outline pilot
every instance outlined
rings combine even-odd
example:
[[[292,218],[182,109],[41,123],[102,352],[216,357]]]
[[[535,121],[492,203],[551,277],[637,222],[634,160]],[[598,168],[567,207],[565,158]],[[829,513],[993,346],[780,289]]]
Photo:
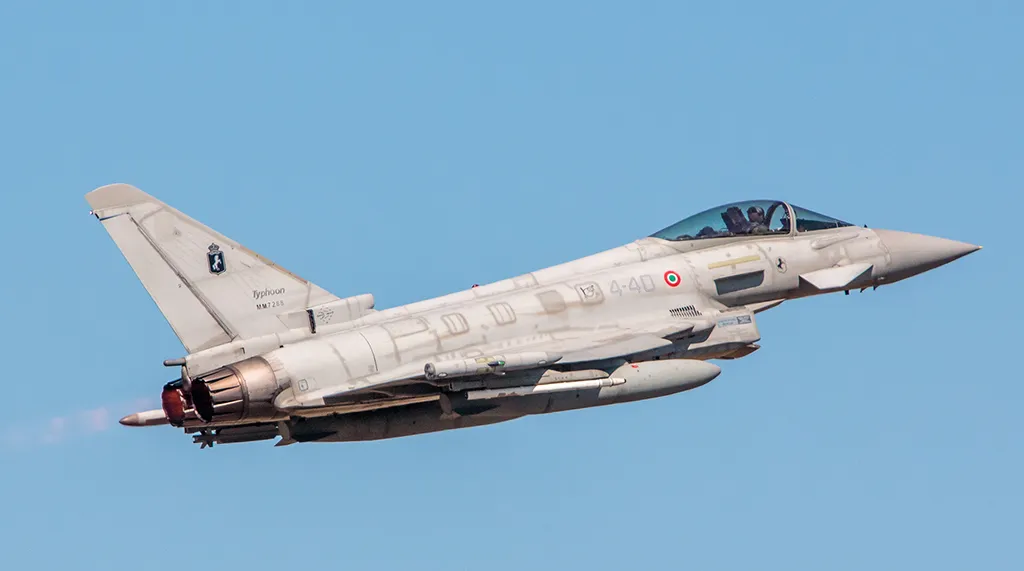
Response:
[[[765,214],[763,209],[759,206],[750,206],[747,210],[748,219],[750,223],[748,233],[753,234],[764,234],[769,232],[769,229],[765,221]]]

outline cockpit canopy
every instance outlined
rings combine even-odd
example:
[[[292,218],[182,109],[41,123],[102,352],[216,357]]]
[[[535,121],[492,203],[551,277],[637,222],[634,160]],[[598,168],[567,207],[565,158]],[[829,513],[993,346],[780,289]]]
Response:
[[[802,208],[788,205],[782,201],[762,200],[754,200],[729,204],[710,209],[685,219],[655,233],[652,237],[675,241],[682,241],[745,236],[789,235],[793,233],[791,219],[791,211],[796,220],[796,232],[806,232],[852,226],[852,224]]]

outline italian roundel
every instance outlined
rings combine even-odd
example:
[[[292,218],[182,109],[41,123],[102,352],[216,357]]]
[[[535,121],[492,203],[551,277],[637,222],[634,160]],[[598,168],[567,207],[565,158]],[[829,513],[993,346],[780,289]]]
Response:
[[[664,279],[667,285],[671,287],[676,287],[681,283],[681,279],[678,273],[671,270],[664,273]]]

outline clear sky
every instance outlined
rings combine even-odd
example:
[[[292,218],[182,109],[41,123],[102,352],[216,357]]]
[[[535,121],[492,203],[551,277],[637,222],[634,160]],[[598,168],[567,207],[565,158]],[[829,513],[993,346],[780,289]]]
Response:
[[[1024,3],[1008,1],[896,2],[453,2],[8,2],[0,5],[0,190],[3,202],[0,332],[6,405],[0,423],[0,569],[628,569],[1024,569],[1021,547],[1024,468],[1020,240],[1024,179]],[[981,244],[985,250],[918,278],[873,292],[793,302],[759,316],[763,349],[741,361],[724,362],[720,378],[697,391],[651,401],[525,419],[494,426],[371,443],[274,447],[266,442],[200,450],[176,429],[124,429],[115,420],[137,407],[155,406],[160,386],[174,375],[160,363],[183,350],[82,197],[90,189],[113,182],[132,183],[340,296],[373,292],[381,309],[512,276],[620,245],[715,204],[751,198],[779,198],[859,224],[931,234]]]

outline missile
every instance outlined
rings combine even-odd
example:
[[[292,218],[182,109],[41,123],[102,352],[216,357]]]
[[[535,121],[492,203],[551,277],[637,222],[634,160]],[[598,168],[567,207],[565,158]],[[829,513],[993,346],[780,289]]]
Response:
[[[708,383],[721,373],[721,368],[705,361],[686,359],[650,361],[623,364],[607,377],[601,378],[494,388],[473,389],[451,399],[454,404],[510,397],[525,397],[536,395],[574,391],[593,391],[594,404],[607,404],[645,399],[693,389]],[[570,398],[563,403],[572,409],[581,403],[579,399]],[[563,395],[556,395],[552,398],[561,399],[555,408],[562,406]]]
[[[159,409],[140,412],[125,416],[119,421],[121,425],[136,427],[164,425],[169,423],[169,422],[162,409]]]
[[[494,374],[500,374],[506,371],[520,370],[546,366],[561,359],[561,355],[555,355],[544,352],[526,352],[504,355],[489,356],[467,359],[450,360],[426,364],[423,370],[428,381],[475,375]]]

